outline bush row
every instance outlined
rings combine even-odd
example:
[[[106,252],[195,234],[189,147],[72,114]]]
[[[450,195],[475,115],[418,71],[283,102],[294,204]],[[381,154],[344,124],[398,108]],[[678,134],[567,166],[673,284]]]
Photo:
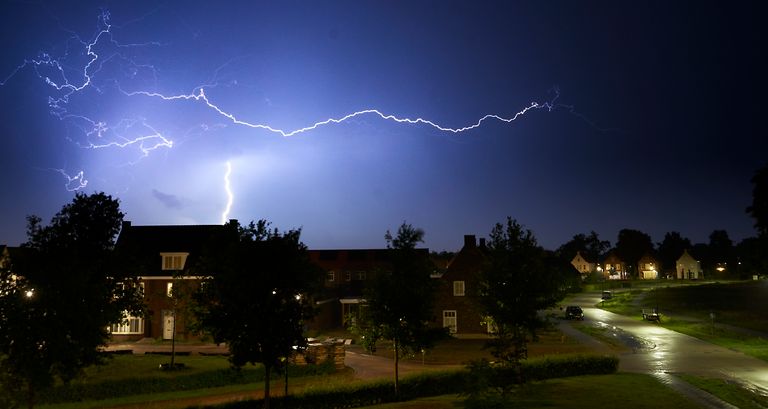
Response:
[[[172,378],[164,377],[139,378],[91,383],[76,383],[56,386],[39,394],[39,403],[51,403],[74,402],[89,400],[98,400],[124,396],[200,389],[238,384],[261,382],[265,379],[263,367],[256,369],[243,369],[239,370],[229,369],[214,370],[193,374],[176,376]],[[335,371],[333,363],[329,362],[320,365],[288,366],[288,373],[290,378],[331,373]],[[280,373],[273,373],[273,376],[278,377]]]
[[[383,381],[343,385],[323,390],[313,390],[285,399],[281,397],[271,398],[271,408],[310,408],[327,409],[359,407],[397,401],[405,401],[423,397],[472,392],[471,388],[477,385],[470,370],[463,369],[448,371],[435,371],[404,378],[400,383],[400,394],[396,397],[393,392],[393,381]],[[618,358],[610,356],[577,355],[579,356],[563,356],[525,361],[522,371],[526,380],[540,380],[571,376],[615,373],[618,367]],[[260,408],[263,402],[259,400],[249,400],[229,403],[212,407],[208,406],[202,408],[231,409],[243,409]],[[515,379],[506,369],[491,367],[495,375],[509,379]]]

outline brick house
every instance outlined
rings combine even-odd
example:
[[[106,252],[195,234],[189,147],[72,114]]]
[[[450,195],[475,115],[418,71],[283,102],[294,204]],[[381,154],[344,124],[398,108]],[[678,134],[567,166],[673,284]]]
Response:
[[[309,327],[315,329],[336,328],[352,324],[359,314],[360,308],[364,308],[364,289],[378,272],[390,270],[392,266],[390,258],[390,249],[335,249],[333,250],[308,250],[310,260],[322,268],[325,272],[324,286],[321,294],[316,296],[317,301],[318,313]],[[429,257],[429,249],[418,249],[419,254]]]
[[[603,262],[604,267],[603,269],[604,279],[628,279],[627,275],[626,266],[625,262],[616,254],[615,250],[611,250],[606,256]]]
[[[153,226],[133,226],[130,221],[124,221],[115,246],[117,251],[127,254],[137,266],[136,276],[139,277],[148,311],[145,317],[129,317],[122,323],[110,326],[113,340],[135,340],[143,338],[171,339],[175,330],[177,337],[184,338],[192,336],[187,327],[187,312],[183,304],[176,303],[172,295],[175,287],[177,292],[194,290],[199,284],[199,278],[189,276],[188,271],[202,251],[203,247],[215,233],[225,228],[223,225],[175,225]]]
[[[659,275],[658,271],[660,267],[658,260],[650,253],[646,253],[638,260],[638,270],[640,279],[658,279]]]
[[[448,264],[445,271],[440,278],[435,304],[437,325],[449,328],[450,333],[458,337],[474,334],[488,334],[488,327],[480,310],[476,304],[477,286],[480,270],[487,260],[485,240],[481,238],[478,246],[475,235],[465,235],[463,247]]]

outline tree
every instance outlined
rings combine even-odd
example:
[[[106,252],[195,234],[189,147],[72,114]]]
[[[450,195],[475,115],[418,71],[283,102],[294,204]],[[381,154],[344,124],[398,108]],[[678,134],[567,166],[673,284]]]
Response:
[[[591,262],[597,262],[602,255],[610,248],[610,241],[600,240],[597,232],[591,231],[589,235],[581,234],[574,235],[572,239],[558,248],[555,253],[565,261],[569,262],[575,257],[578,251],[584,257]]]
[[[652,242],[650,236],[640,231],[631,229],[622,229],[619,233],[616,245],[616,251],[618,255],[627,265],[628,274],[633,277],[636,273],[636,269],[639,259],[645,254],[653,251],[654,247]]]
[[[538,246],[535,237],[531,231],[522,227],[516,220],[508,217],[505,224],[497,223],[491,232],[489,246],[489,262],[481,272],[481,291],[479,300],[485,313],[493,322],[496,328],[494,339],[489,342],[492,354],[505,365],[509,365],[518,375],[518,381],[522,380],[520,361],[527,358],[527,336],[536,337],[536,330],[546,324],[537,311],[553,306],[563,298],[565,289],[560,274],[560,270],[552,267],[552,261],[548,259],[544,250]]]
[[[99,350],[109,339],[108,326],[122,320],[127,313],[138,316],[142,308],[139,286],[113,252],[114,240],[120,228],[123,217],[118,200],[102,193],[87,195],[78,192],[70,204],[64,206],[52,219],[48,226],[42,226],[40,217],[32,216],[28,217],[28,240],[23,246],[22,256],[13,261],[12,271],[6,268],[0,281],[0,366],[4,375],[15,380],[8,385],[19,401],[23,389],[27,406],[33,408],[38,391],[53,384],[56,379],[67,382],[75,378],[85,367],[101,363],[105,357]]]
[[[715,271],[727,275],[731,275],[736,274],[735,267],[735,250],[732,242],[728,235],[727,231],[723,230],[714,230],[709,237],[708,251],[710,259],[714,265]]]
[[[416,250],[416,245],[423,241],[424,232],[404,222],[399,228],[395,237],[387,230],[385,237],[392,265],[390,269],[378,272],[365,292],[366,305],[365,312],[361,318],[368,329],[368,336],[375,338],[370,341],[375,343],[377,337],[392,341],[394,352],[394,370],[395,394],[399,394],[399,358],[405,354],[431,348],[442,337],[446,335],[446,329],[432,327],[434,295],[437,283],[430,276],[433,269],[427,253]]]
[[[736,248],[737,255],[738,259],[737,263],[738,273],[740,278],[749,278],[754,275],[765,274],[768,270],[768,243],[768,236],[754,238],[756,237],[747,238],[741,241]]]
[[[676,271],[676,267],[677,261],[686,249],[690,249],[692,245],[689,239],[681,236],[679,232],[673,232],[675,231],[666,233],[663,242],[658,243],[658,248],[659,258],[661,262],[663,272],[667,273]]]
[[[197,305],[194,311],[201,327],[210,332],[215,342],[229,344],[231,365],[238,368],[248,363],[261,363],[265,370],[265,394],[264,407],[268,409],[270,394],[269,383],[272,370],[280,368],[296,349],[307,347],[304,335],[304,323],[313,317],[314,311],[310,296],[322,280],[321,270],[311,263],[305,245],[300,242],[300,230],[290,230],[281,234],[277,229],[269,230],[269,222],[261,220],[243,227],[235,221],[230,222],[219,236],[215,237],[206,247],[199,263],[193,268],[197,275],[203,277],[203,282],[195,297]]]
[[[753,191],[753,202],[746,210],[755,220],[755,227],[761,237],[768,237],[768,163],[760,169],[757,170],[751,181],[754,186]]]

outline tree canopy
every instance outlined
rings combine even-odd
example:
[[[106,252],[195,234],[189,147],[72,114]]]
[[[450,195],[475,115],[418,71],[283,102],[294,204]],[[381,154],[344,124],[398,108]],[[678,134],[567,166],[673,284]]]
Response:
[[[76,377],[84,367],[102,362],[103,356],[98,349],[108,341],[110,324],[120,322],[126,313],[138,315],[142,309],[140,289],[123,263],[119,262],[112,250],[123,219],[118,200],[102,193],[87,195],[78,192],[70,204],[65,205],[52,219],[49,225],[42,225],[40,217],[32,216],[28,217],[28,239],[10,267],[4,269],[0,278],[0,367],[5,376],[12,378],[14,382],[3,384],[17,394],[24,390],[26,405],[33,408],[36,394],[41,388],[49,386],[57,379],[67,382]]]
[[[404,222],[394,236],[388,230],[385,235],[392,268],[377,272],[370,285],[365,291],[366,311],[362,316],[363,326],[369,328],[368,336],[384,338],[392,341],[394,349],[394,365],[395,393],[398,393],[399,381],[398,366],[400,357],[406,353],[431,348],[437,340],[445,336],[446,330],[442,328],[435,328],[430,325],[433,315],[434,294],[436,289],[436,282],[430,277],[433,267],[426,251],[420,251],[415,247],[423,241],[424,231]]]
[[[495,338],[490,342],[491,352],[496,358],[517,368],[520,360],[527,358],[527,335],[535,336],[536,330],[542,327],[545,323],[538,311],[555,305],[566,294],[563,282],[563,270],[556,268],[547,254],[538,244],[532,232],[524,228],[514,219],[508,217],[505,223],[497,223],[491,232],[489,246],[489,263],[483,269],[479,301],[486,314],[494,322],[496,329]]]
[[[199,262],[193,271],[204,279],[200,292],[196,296],[196,314],[202,329],[209,331],[217,343],[227,343],[231,352],[230,359],[233,366],[240,367],[248,363],[261,363],[265,368],[265,407],[269,407],[269,389],[270,373],[297,350],[306,347],[304,332],[305,322],[314,316],[313,304],[310,296],[322,280],[321,270],[311,263],[305,246],[300,240],[300,230],[291,230],[281,233],[276,229],[270,231],[268,222],[262,220],[243,227],[235,221],[229,223],[221,235],[216,237],[207,245]]]
[[[631,229],[623,229],[619,231],[616,249],[617,255],[628,264],[627,268],[630,275],[637,274],[637,266],[638,262],[643,255],[647,253],[653,252],[654,248],[653,243],[649,235],[640,231]]]
[[[577,253],[581,253],[589,262],[597,262],[602,255],[610,248],[610,242],[605,240],[601,240],[596,232],[592,231],[587,235],[582,233],[574,235],[572,239],[559,247],[555,253],[564,260],[570,262]]]
[[[667,272],[671,272],[676,271],[676,265],[677,261],[686,249],[691,249],[692,247],[691,241],[687,238],[682,237],[680,233],[673,231],[665,234],[664,240],[660,243],[658,243],[658,249],[659,257],[662,267],[662,271]]]

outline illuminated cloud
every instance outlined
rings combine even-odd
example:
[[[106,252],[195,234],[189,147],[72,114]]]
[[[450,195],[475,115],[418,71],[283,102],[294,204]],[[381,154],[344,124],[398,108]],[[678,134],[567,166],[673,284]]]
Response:
[[[161,192],[156,189],[152,189],[152,196],[159,201],[166,207],[172,209],[182,209],[183,207],[181,200],[174,195]]]

